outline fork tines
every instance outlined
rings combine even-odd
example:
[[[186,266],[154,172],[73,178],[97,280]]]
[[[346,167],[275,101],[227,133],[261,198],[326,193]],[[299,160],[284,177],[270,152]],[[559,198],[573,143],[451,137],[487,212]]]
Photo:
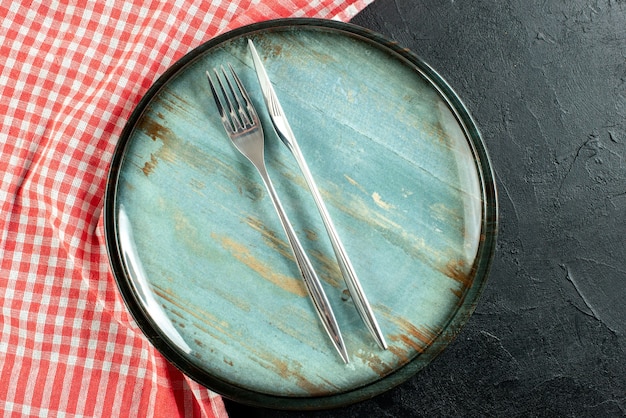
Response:
[[[213,68],[221,94],[221,98],[209,72],[206,73],[214,99],[221,117],[224,120],[228,120],[228,126],[235,132],[254,126],[256,116],[256,112],[251,104],[250,99],[238,76],[231,65],[227,64],[237,87],[236,91],[231,80],[223,66],[220,66],[222,77],[216,68]],[[224,79],[228,88],[228,92],[222,80]],[[226,112],[230,114],[230,118],[226,118]]]

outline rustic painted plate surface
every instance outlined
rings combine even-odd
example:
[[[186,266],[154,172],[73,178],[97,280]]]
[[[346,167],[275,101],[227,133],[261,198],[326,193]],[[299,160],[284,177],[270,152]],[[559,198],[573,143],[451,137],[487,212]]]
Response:
[[[493,250],[496,226],[495,192],[491,171],[481,139],[464,107],[441,78],[413,55],[361,28],[336,22],[298,19],[268,22],[243,28],[218,37],[188,54],[157,81],[134,112],[122,136],[112,164],[106,203],[105,228],[112,267],[128,307],[154,345],[173,363],[204,385],[238,401],[273,407],[298,408],[332,407],[370,397],[400,383],[424,366],[451,341],[472,312],[485,279]],[[204,76],[205,70],[231,62],[248,88],[266,127],[266,161],[279,195],[319,273],[342,330],[352,360],[345,366],[321,328],[269,199],[254,168],[233,148],[224,132]],[[246,44],[247,37],[254,40],[390,346],[388,351],[379,349],[367,331],[345,289],[320,218],[294,160],[272,131]]]

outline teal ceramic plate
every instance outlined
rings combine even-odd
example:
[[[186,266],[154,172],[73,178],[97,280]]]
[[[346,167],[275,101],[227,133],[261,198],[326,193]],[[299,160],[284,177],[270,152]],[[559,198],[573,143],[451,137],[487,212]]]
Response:
[[[164,356],[189,376],[213,390],[241,402],[277,408],[329,408],[365,399],[393,387],[421,369],[451,341],[471,314],[485,280],[494,248],[497,209],[492,173],[480,135],[463,105],[444,80],[411,53],[362,28],[332,21],[297,19],[272,21],[245,27],[215,38],[186,55],[152,86],[127,123],[112,161],[106,199],[105,229],[112,268],[125,302],[145,334]],[[257,172],[226,138],[205,77],[205,70],[231,63],[249,91],[265,125],[267,167],[286,209],[323,282],[351,356],[351,364],[344,364],[326,337],[304,288],[276,215]],[[322,222],[293,158],[271,129],[246,43],[249,37],[254,40],[390,347],[383,352],[364,327],[338,271]]]

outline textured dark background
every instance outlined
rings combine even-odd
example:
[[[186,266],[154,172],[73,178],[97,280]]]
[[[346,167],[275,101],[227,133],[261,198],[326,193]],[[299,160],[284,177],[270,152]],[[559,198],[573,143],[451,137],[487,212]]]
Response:
[[[401,386],[365,402],[330,411],[292,412],[257,409],[227,402],[231,417],[392,417],[447,416],[626,416],[626,0],[447,0],[377,0],[352,22],[376,31],[414,51],[448,81],[468,107],[482,133],[494,167],[499,192],[500,226],[498,245],[489,281],[476,311],[457,339],[429,366]]]

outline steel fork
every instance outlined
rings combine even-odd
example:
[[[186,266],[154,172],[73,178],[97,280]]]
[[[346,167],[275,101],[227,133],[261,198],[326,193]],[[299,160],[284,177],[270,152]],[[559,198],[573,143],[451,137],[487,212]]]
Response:
[[[264,159],[264,133],[257,113],[242,83],[231,65],[228,64],[233,82],[223,67],[221,69],[221,77],[217,69],[213,69],[218,84],[214,83],[208,70],[206,73],[210,87],[224,127],[233,144],[255,167],[259,173],[268,192],[286,234],[293,253],[308,292],[326,332],[345,363],[349,363],[349,357],[335,317],[322,285],[291,224],[284,210],[268,174]]]

